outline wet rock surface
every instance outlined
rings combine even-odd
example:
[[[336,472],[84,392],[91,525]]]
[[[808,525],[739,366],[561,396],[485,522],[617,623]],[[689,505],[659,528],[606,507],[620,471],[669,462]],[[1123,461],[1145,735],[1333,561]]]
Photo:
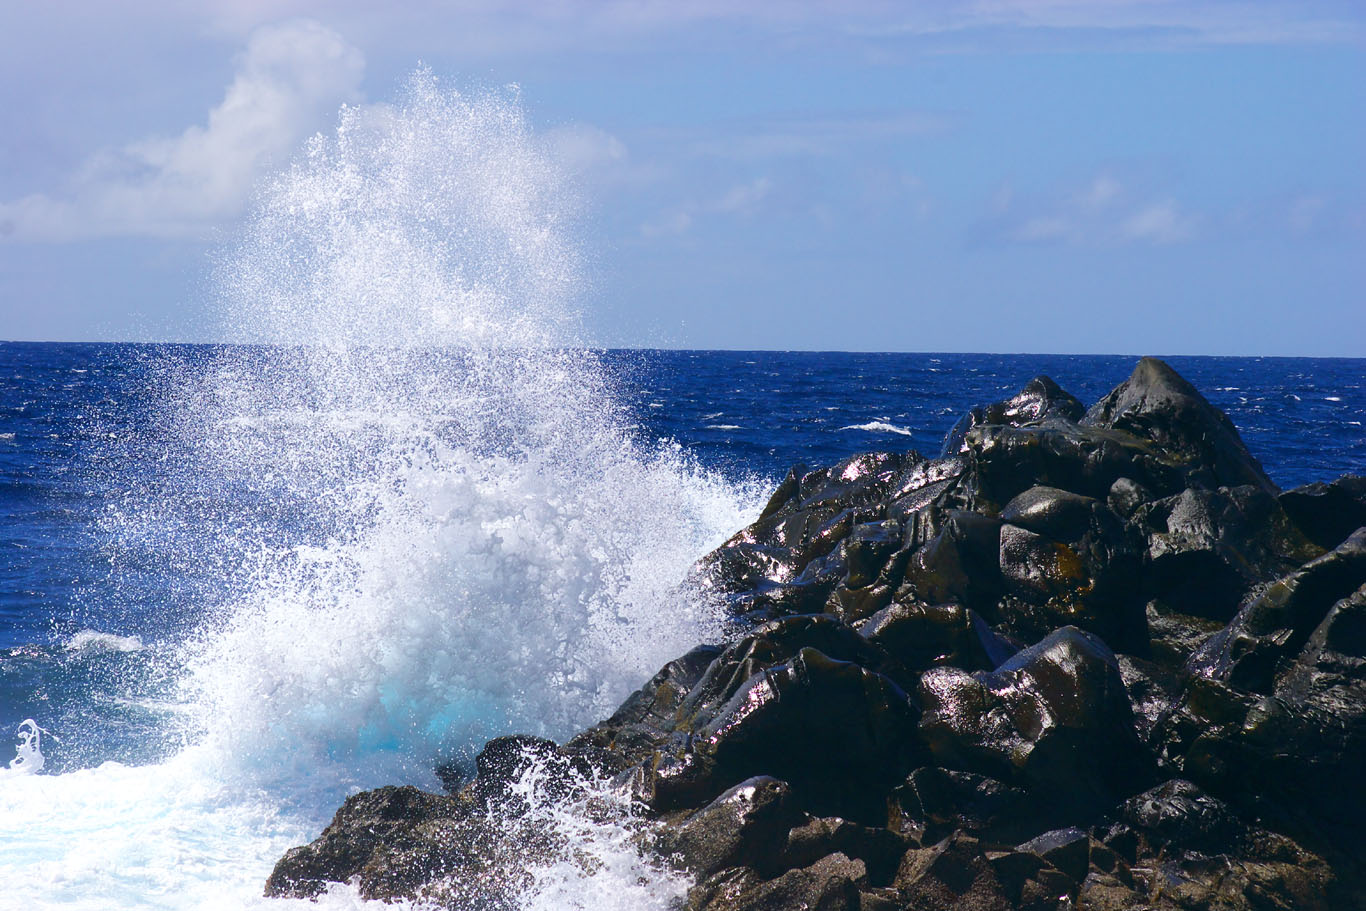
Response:
[[[351,797],[317,841],[286,853],[267,883],[267,895],[314,897],[336,882],[352,882],[364,898],[415,898],[450,908],[513,908],[534,864],[563,856],[566,846],[529,819],[525,775],[537,771],[540,801],[575,801],[587,780],[607,781],[636,803],[642,853],[694,877],[685,906],[693,911],[934,909],[1219,911],[1366,908],[1366,479],[1348,477],[1281,493],[1243,444],[1231,422],[1164,362],[1145,357],[1126,381],[1088,409],[1045,376],[1030,381],[1016,397],[975,409],[951,430],[937,459],[914,452],[862,454],[825,468],[794,467],[755,522],[698,563],[695,580],[729,613],[735,634],[726,642],[703,644],[665,666],[610,717],[561,744],[521,736],[490,741],[468,782],[448,773],[448,795],[389,787]]]

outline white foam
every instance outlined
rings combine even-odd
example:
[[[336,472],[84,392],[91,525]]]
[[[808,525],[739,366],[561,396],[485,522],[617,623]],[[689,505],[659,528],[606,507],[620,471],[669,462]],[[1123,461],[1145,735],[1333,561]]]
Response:
[[[844,426],[839,430],[848,430],[896,434],[910,437],[913,433],[909,428],[897,426],[882,420],[876,420],[860,424]]]
[[[140,651],[145,647],[139,636],[124,636],[87,629],[79,632],[67,639],[63,646],[68,652],[119,652],[128,653]]]

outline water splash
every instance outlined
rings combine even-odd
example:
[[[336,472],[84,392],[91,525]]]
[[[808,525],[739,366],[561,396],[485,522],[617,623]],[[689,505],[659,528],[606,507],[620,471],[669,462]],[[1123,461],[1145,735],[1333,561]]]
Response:
[[[35,774],[42,771],[45,765],[45,758],[41,750],[42,730],[34,719],[25,719],[18,727],[17,735],[19,742],[16,748],[16,757],[8,764],[8,769],[11,774]]]
[[[744,519],[734,488],[704,473],[674,449],[648,449],[635,441],[605,372],[592,352],[575,347],[572,293],[580,284],[558,174],[536,145],[515,97],[444,92],[430,72],[418,72],[395,106],[344,109],[335,136],[311,140],[305,155],[267,190],[243,242],[221,267],[229,322],[280,347],[227,354],[185,410],[208,476],[270,479],[261,494],[282,514],[303,505],[324,535],[250,555],[260,570],[228,614],[197,637],[189,657],[191,698],[218,753],[254,772],[297,774],[331,767],[359,782],[429,778],[436,760],[510,729],[562,736],[602,715],[659,665],[712,631],[708,606],[678,584],[693,559]]]
[[[574,303],[582,285],[568,196],[512,93],[463,95],[420,70],[394,105],[343,108],[335,134],[315,137],[290,169],[264,188],[243,237],[218,263],[224,327],[244,343],[166,372],[165,436],[145,458],[161,472],[159,487],[122,504],[110,526],[171,579],[186,579],[207,605],[173,658],[181,708],[172,735],[186,744],[173,759],[142,770],[109,763],[6,793],[43,838],[0,860],[0,876],[24,879],[23,900],[35,906],[101,897],[114,906],[174,907],[189,900],[220,908],[254,905],[273,857],[317,832],[348,790],[393,782],[435,786],[434,768],[510,730],[560,737],[602,716],[664,662],[716,631],[714,610],[680,583],[693,560],[751,517],[758,499],[697,467],[676,447],[642,444],[596,355],[580,346]],[[637,890],[645,873],[619,825],[577,833]],[[610,875],[590,878],[585,896],[625,887]],[[572,888],[547,873],[543,893]]]

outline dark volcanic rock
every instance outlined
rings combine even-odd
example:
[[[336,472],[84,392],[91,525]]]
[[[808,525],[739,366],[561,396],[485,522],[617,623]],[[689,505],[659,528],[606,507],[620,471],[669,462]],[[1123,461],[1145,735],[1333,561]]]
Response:
[[[1045,825],[1041,801],[1022,788],[1009,786],[996,779],[974,773],[930,767],[918,769],[909,776],[903,785],[893,791],[893,819],[897,828],[912,834],[923,843],[935,843],[957,831],[1003,843],[1013,843],[1035,834]]]
[[[937,669],[924,675],[919,692],[924,714],[920,726],[936,758],[943,765],[992,776],[1020,785],[1046,798],[1060,819],[1083,821],[1110,806],[1147,775],[1129,703],[1116,659],[1098,638],[1068,626],[1016,655],[993,672],[968,673],[954,669]]]
[[[378,852],[387,851],[386,839],[437,816],[449,805],[451,799],[427,793],[412,787],[387,787],[349,797],[317,841],[306,846],[291,849],[277,864],[266,884],[266,896],[312,897],[322,893],[329,882],[344,882],[362,874]],[[420,884],[423,871],[415,871],[414,881]]]
[[[859,887],[867,878],[863,863],[835,853],[807,867],[789,871],[771,880],[764,880],[745,868],[723,871],[695,888],[689,896],[688,911],[744,911],[757,908],[766,911],[860,911]]]
[[[1227,622],[1248,591],[1259,582],[1285,573],[1323,551],[1302,535],[1272,496],[1256,486],[1247,486],[1209,490],[1186,489],[1180,494],[1147,503],[1136,510],[1131,522],[1146,539],[1145,594],[1180,612]]]
[[[516,894],[529,881],[525,862],[536,854],[537,844],[526,842],[516,843],[496,821],[455,798],[428,794],[412,787],[387,787],[349,797],[325,831],[312,844],[292,849],[277,863],[265,886],[267,897],[317,897],[333,882],[353,882],[363,899],[388,901],[423,896],[447,906],[512,911]]]
[[[1174,779],[1134,797],[1123,803],[1120,814],[1125,823],[1144,832],[1157,844],[1174,846],[1178,850],[1214,852],[1237,845],[1246,832],[1247,826],[1237,818],[1226,804],[1212,797],[1189,781]]]
[[[802,815],[796,807],[788,784],[776,779],[760,776],[741,782],[689,817],[684,823],[661,831],[655,849],[690,870],[705,876],[727,867],[744,866],[771,868],[775,866],[788,831],[802,822]],[[829,851],[807,861],[814,861]]]
[[[1080,422],[1085,425],[1123,430],[1150,441],[1187,463],[1197,478],[1207,472],[1209,486],[1253,485],[1274,496],[1280,491],[1266,475],[1257,460],[1248,452],[1231,421],[1167,364],[1155,358],[1142,358],[1127,380],[1089,409]]]
[[[509,909],[539,863],[584,863],[531,803],[547,800],[617,825],[596,789],[608,781],[638,802],[630,833],[642,850],[696,877],[686,906],[694,911],[1326,911],[1366,906],[1366,478],[1349,477],[1279,493],[1222,414],[1164,363],[1145,357],[1127,380],[1088,410],[1044,376],[1012,398],[975,409],[949,432],[941,457],[871,452],[822,468],[794,467],[755,522],[698,563],[694,581],[725,607],[734,627],[726,644],[701,645],[666,665],[609,717],[560,745],[536,737],[497,737],[477,757],[475,775],[448,768],[449,796],[391,787],[351,797],[318,839],[282,857],[267,885],[268,895],[315,897],[333,882],[353,882],[364,898],[412,899],[458,909]]]
[[[968,449],[967,436],[972,429],[984,425],[1005,425],[1018,426],[1037,423],[1051,417],[1074,422],[1082,417],[1085,409],[1080,402],[1057,385],[1051,378],[1041,375],[1030,381],[1021,391],[1011,398],[988,405],[974,408],[957,423],[947,436],[943,444],[941,456],[949,456]]]
[[[1270,695],[1277,675],[1304,645],[1338,600],[1347,597],[1366,582],[1366,529],[1361,529],[1333,550],[1269,585],[1262,594],[1243,607],[1224,630],[1214,636],[1190,661],[1190,668],[1196,674],[1221,680],[1241,689]]]
[[[918,602],[893,604],[879,611],[857,627],[861,633],[905,668],[919,672],[937,666],[950,666],[969,670],[992,669],[1019,650],[1015,644],[995,632],[974,612],[955,602],[931,605]]]
[[[1328,484],[1316,482],[1282,493],[1279,498],[1280,505],[1295,524],[1312,542],[1325,549],[1333,549],[1358,528],[1366,526],[1366,476],[1344,476]]]
[[[876,821],[885,815],[885,791],[908,770],[919,747],[914,736],[917,711],[905,692],[890,679],[853,663],[834,660],[812,648],[803,648],[792,660],[750,676],[712,718],[689,733],[676,732],[643,778],[644,794],[651,805],[660,810],[696,805],[737,782],[754,775],[772,775],[790,783],[802,808],[821,814]]]

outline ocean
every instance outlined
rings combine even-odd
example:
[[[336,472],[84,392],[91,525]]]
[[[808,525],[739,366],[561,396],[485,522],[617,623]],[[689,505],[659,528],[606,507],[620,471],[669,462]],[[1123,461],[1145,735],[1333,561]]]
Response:
[[[1045,373],[1088,404],[1126,377],[1136,359],[1118,356],[591,350],[578,344],[578,259],[563,224],[557,178],[509,99],[447,93],[419,72],[405,97],[382,114],[347,108],[334,138],[320,137],[270,187],[215,273],[223,329],[247,342],[236,346],[0,343],[0,574],[0,733],[13,734],[14,752],[0,756],[0,909],[319,907],[259,897],[274,861],[289,847],[314,838],[347,793],[392,782],[437,788],[436,765],[466,766],[487,738],[515,731],[562,738],[602,717],[668,659],[727,632],[717,607],[685,582],[692,562],[750,521],[791,464],[820,465],[861,450],[914,449],[933,456],[958,416]],[[1172,358],[1170,362],[1230,416],[1272,477],[1285,488],[1366,469],[1366,361],[1321,359]],[[573,850],[536,870],[521,902],[526,909],[667,909],[687,883],[636,854],[629,805],[607,823],[547,804],[536,809]],[[341,886],[323,898],[323,908],[362,904]]]

